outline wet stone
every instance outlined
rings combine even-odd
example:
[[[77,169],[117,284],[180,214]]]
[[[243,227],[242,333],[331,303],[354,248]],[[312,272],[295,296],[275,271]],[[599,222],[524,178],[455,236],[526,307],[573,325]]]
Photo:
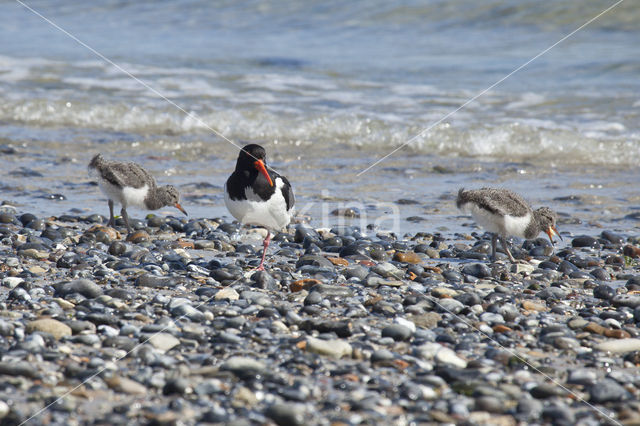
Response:
[[[387,349],[381,349],[374,351],[371,356],[370,360],[372,363],[377,362],[391,361],[392,360],[396,358],[396,357],[392,352]]]
[[[601,233],[601,237],[606,240],[615,245],[619,246],[625,243],[625,238],[622,236],[613,232],[609,231],[604,231]]]
[[[455,296],[455,299],[467,306],[479,305],[482,303],[482,299],[475,293],[470,292],[466,292],[459,295]]]
[[[341,340],[329,340],[319,339],[312,337],[307,337],[306,346],[306,350],[309,352],[325,356],[336,358],[341,358],[345,356],[351,356],[353,350],[351,346],[347,341]]]
[[[322,295],[318,292],[310,292],[304,300],[304,305],[313,305],[320,304],[323,300],[323,299]]]
[[[265,415],[279,426],[294,426],[307,424],[307,419],[306,412],[303,405],[288,403],[279,403],[269,406],[265,412]]]
[[[22,214],[19,218],[19,221],[25,226],[31,222],[37,219],[38,218],[34,215],[30,213],[24,213],[26,214]]]
[[[294,237],[294,242],[301,243],[306,237],[316,240],[320,240],[320,237],[316,230],[309,226],[305,224],[300,224],[296,226]]]
[[[39,231],[43,231],[46,227],[46,222],[42,219],[34,219],[24,226],[27,228],[33,229]]]
[[[604,342],[598,343],[595,347],[595,349],[605,352],[618,353],[626,353],[636,351],[640,351],[640,338],[627,338],[625,339],[613,340],[609,340]]]
[[[616,291],[613,287],[606,285],[597,285],[593,290],[593,296],[599,299],[610,300],[616,295]]]
[[[168,333],[164,332],[159,332],[161,333],[156,333],[149,337],[148,342],[150,344],[155,348],[164,353],[180,345],[180,340]]]
[[[454,283],[462,283],[463,281],[463,277],[461,273],[457,271],[453,270],[447,270],[442,273],[443,276],[447,282]]]
[[[571,409],[565,405],[557,402],[549,405],[544,406],[541,415],[542,420],[551,424],[564,425],[571,425],[575,424],[575,415]]]
[[[87,298],[95,298],[102,295],[103,291],[101,287],[92,281],[87,279],[79,279],[57,286],[56,294],[64,297],[70,294],[77,293],[82,295]]]
[[[330,268],[333,269],[333,265],[328,259],[323,256],[317,255],[306,255],[301,257],[300,257],[296,264],[296,268],[299,269],[304,266],[310,265],[311,266],[326,268]]]
[[[180,378],[171,379],[167,381],[163,387],[162,391],[163,395],[185,395],[193,392],[189,380],[180,377]]]
[[[164,277],[146,274],[142,275],[136,279],[135,284],[142,287],[156,288],[173,287],[176,283],[175,279],[168,277]]]
[[[41,233],[41,237],[44,238],[48,239],[55,242],[62,240],[63,238],[62,234],[57,230],[52,228],[47,228]]]
[[[605,269],[601,268],[597,268],[590,271],[590,275],[597,279],[598,280],[603,281],[607,281],[611,280],[611,276],[610,275]]]
[[[118,241],[115,241],[110,244],[108,249],[108,253],[114,256],[119,256],[123,255],[126,251],[127,247],[125,246],[127,245],[122,242]]]
[[[539,399],[544,399],[557,396],[562,396],[566,393],[563,389],[558,386],[554,384],[543,383],[531,389],[530,392],[533,397]]]
[[[599,248],[600,244],[596,238],[590,236],[584,235],[576,237],[572,240],[572,246],[580,248],[580,247]]]
[[[547,287],[536,294],[537,297],[544,300],[551,299],[558,299],[560,300],[565,298],[568,293],[567,290],[562,289],[557,287]]]
[[[623,306],[631,308],[635,308],[640,306],[640,295],[624,294],[615,295],[611,300],[612,305],[617,306]]]
[[[310,291],[317,292],[326,297],[349,297],[353,296],[353,291],[349,287],[343,286],[334,285],[326,284],[317,284],[312,287]]]
[[[41,332],[48,333],[54,336],[54,338],[59,339],[66,336],[71,336],[72,332],[70,327],[63,323],[54,319],[49,318],[45,319],[41,319],[33,321],[27,324],[26,331],[29,333],[37,332]]]
[[[458,314],[464,309],[464,305],[460,301],[453,299],[441,299],[437,302],[437,306],[443,311],[453,314]]]
[[[30,378],[35,378],[39,377],[39,373],[35,366],[31,363],[24,361],[12,361],[8,362],[0,362],[0,374],[11,376],[22,376]]]
[[[490,268],[485,264],[480,263],[476,263],[463,267],[462,272],[464,274],[473,276],[479,278],[487,278],[492,276],[492,272]]]
[[[611,379],[604,379],[599,381],[589,388],[589,402],[597,404],[602,404],[610,402],[619,402],[628,400],[631,396],[627,390],[615,381]]]
[[[396,341],[405,341],[410,339],[413,333],[411,329],[403,325],[397,324],[392,324],[382,329],[381,333],[382,337],[389,337]]]
[[[254,375],[258,374],[263,375],[266,371],[266,367],[264,363],[258,360],[251,358],[238,356],[230,358],[221,364],[220,370],[225,371],[229,371],[240,377],[246,376],[244,374]]]
[[[578,369],[576,370],[570,370],[568,380],[567,378],[567,383],[572,384],[576,384],[586,386],[594,385],[598,379],[598,375],[595,371],[584,369]]]
[[[485,411],[491,413],[501,413],[505,411],[505,405],[503,400],[492,396],[482,396],[475,399],[475,409],[479,411]]]
[[[345,272],[345,276],[347,279],[352,278],[357,278],[361,280],[365,279],[368,274],[368,269],[360,265],[354,265],[349,267],[348,267]]]
[[[640,275],[636,275],[628,279],[626,283],[625,284],[625,288],[626,288],[631,291],[636,290],[640,290]]]
[[[278,287],[277,282],[268,272],[264,271],[258,271],[251,276],[251,279],[254,283],[254,287],[267,290],[276,290]]]
[[[7,224],[14,223],[18,222],[16,218],[13,214],[2,212],[0,212],[0,224]]]

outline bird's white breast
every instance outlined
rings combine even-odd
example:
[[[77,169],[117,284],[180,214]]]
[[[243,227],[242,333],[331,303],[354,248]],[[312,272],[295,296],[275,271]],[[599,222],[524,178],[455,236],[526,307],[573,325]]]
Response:
[[[504,224],[505,230],[507,235],[511,235],[523,238],[525,238],[525,231],[532,219],[531,214],[529,212],[526,216],[518,217],[507,215],[504,218]]]
[[[278,231],[282,229],[290,222],[293,209],[287,210],[286,202],[282,193],[282,187],[285,185],[282,179],[276,178],[274,183],[275,185],[275,192],[267,201],[263,200],[249,187],[245,189],[246,200],[232,200],[229,195],[225,184],[225,204],[229,211],[236,219],[242,223],[255,225]]]
[[[115,185],[114,185],[103,179],[98,179],[99,186],[103,193],[111,200],[122,205],[123,208],[131,207],[135,207],[143,209],[146,209],[144,202],[149,189],[147,185],[146,185],[141,188],[137,188],[127,187],[121,188]]]
[[[531,220],[531,215],[529,212],[526,216],[519,217],[508,215],[500,215],[492,213],[474,203],[469,202],[462,205],[461,209],[471,214],[477,224],[487,231],[504,235],[511,235],[524,238],[524,232]]]

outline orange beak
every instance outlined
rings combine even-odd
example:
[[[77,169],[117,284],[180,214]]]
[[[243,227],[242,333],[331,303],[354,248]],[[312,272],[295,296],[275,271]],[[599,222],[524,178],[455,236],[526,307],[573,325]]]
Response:
[[[175,203],[174,206],[183,213],[188,216],[188,214],[184,209],[179,203]]]
[[[551,226],[544,232],[546,232],[552,244],[553,244],[553,237],[554,235],[558,236],[562,241],[563,239],[561,235],[560,235],[555,227],[556,226]]]
[[[274,186],[271,178],[268,173],[263,161],[262,160],[258,160],[254,162],[254,165],[259,172],[262,173],[267,180],[269,182],[270,186]]]

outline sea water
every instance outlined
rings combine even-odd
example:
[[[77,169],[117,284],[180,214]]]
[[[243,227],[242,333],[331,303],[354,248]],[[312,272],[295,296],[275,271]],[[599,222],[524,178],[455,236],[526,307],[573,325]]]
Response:
[[[300,217],[319,227],[346,223],[399,232],[456,232],[468,223],[455,208],[454,195],[460,187],[501,186],[521,192],[535,205],[549,205],[561,213],[561,229],[576,233],[595,233],[602,227],[630,231],[636,227],[640,148],[640,8],[626,0],[572,35],[566,37],[616,2],[536,1],[532,0],[384,1],[129,1],[81,2],[59,1],[0,2],[0,198],[39,215],[107,213],[106,202],[86,173],[87,162],[98,151],[111,158],[137,161],[153,172],[160,184],[172,183],[181,190],[184,207],[195,217],[227,216],[222,195],[224,182],[234,166],[239,146],[249,142],[265,145],[272,168],[289,177],[296,193]],[[353,206],[361,217],[347,220],[331,215],[333,210]]]

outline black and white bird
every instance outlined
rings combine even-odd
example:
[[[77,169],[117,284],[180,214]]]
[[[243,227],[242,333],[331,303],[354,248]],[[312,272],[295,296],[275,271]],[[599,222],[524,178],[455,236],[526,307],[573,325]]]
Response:
[[[457,196],[456,203],[458,208],[471,214],[477,223],[486,230],[493,233],[492,242],[492,257],[495,261],[497,241],[499,238],[503,247],[511,262],[516,262],[507,246],[506,237],[511,235],[527,239],[533,239],[541,232],[545,232],[553,245],[553,235],[560,236],[555,226],[557,217],[556,213],[544,206],[534,211],[527,202],[519,195],[507,189],[483,188],[475,190],[468,190],[460,189]]]
[[[113,211],[114,203],[119,203],[122,207],[120,212],[129,233],[132,231],[128,221],[127,207],[131,206],[149,210],[156,210],[166,206],[174,206],[187,216],[187,213],[179,203],[179,194],[176,188],[170,185],[158,187],[152,175],[138,164],[131,162],[119,162],[105,160],[100,153],[93,157],[88,166],[90,174],[97,179],[99,187],[108,199],[110,218],[107,226],[115,226],[115,220]]]
[[[267,228],[267,235],[263,243],[264,248],[261,261],[257,270],[264,270],[264,260],[271,236],[271,232],[279,231],[288,225],[291,220],[295,199],[291,186],[286,177],[280,175],[266,166],[266,152],[262,146],[255,144],[248,144],[241,149],[237,160],[235,170],[227,180],[225,186],[225,204],[229,211],[239,222]]]

